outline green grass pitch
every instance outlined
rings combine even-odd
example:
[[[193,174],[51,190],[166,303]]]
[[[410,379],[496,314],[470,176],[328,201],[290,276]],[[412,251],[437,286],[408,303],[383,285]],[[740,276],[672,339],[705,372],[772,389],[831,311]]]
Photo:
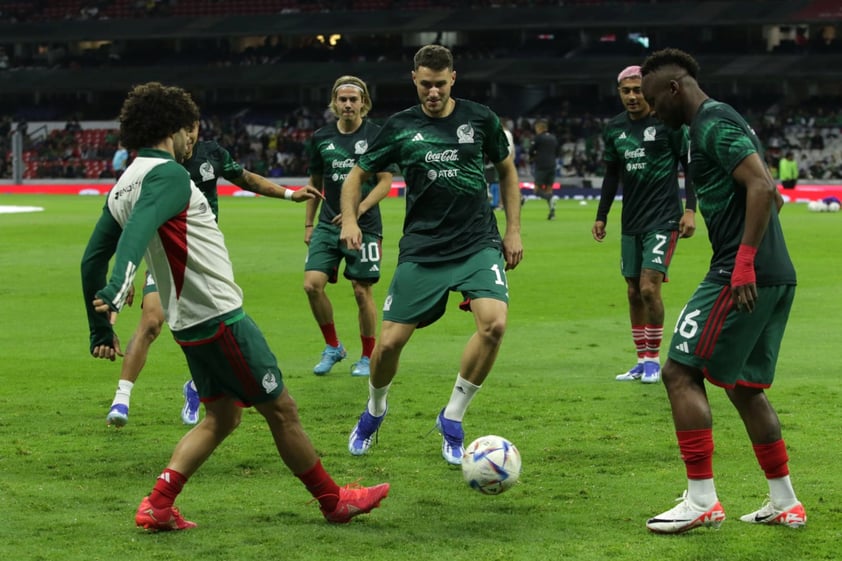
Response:
[[[416,333],[404,353],[379,441],[367,456],[356,458],[346,453],[347,436],[367,398],[367,380],[350,377],[349,369],[360,348],[353,295],[347,280],[329,288],[340,336],[350,355],[323,379],[310,373],[324,345],[302,289],[304,206],[261,198],[226,198],[221,201],[221,222],[247,309],[266,334],[323,462],[339,483],[391,481],[393,491],[380,509],[341,528],[326,524],[300,483],[282,466],[261,417],[248,409],[241,426],[187,484],[176,505],[200,528],[186,533],[146,534],[134,527],[134,513],[186,428],[180,423],[181,387],[188,376],[183,357],[166,330],[154,347],[134,391],[129,425],[121,430],[105,428],[105,416],[116,386],[120,364],[91,359],[79,280],[79,259],[104,201],[101,197],[4,196],[0,204],[42,206],[43,213],[0,215],[0,260],[2,304],[0,348],[0,558],[7,560],[384,560],[713,560],[789,561],[838,558],[842,508],[839,365],[842,215],[809,213],[804,205],[786,205],[781,217],[799,276],[799,288],[770,395],[783,425],[795,487],[809,514],[808,526],[802,531],[746,525],[737,517],[758,507],[768,490],[739,419],[721,390],[708,388],[713,407],[717,488],[728,518],[719,531],[701,529],[682,536],[654,536],[645,531],[645,519],[670,507],[686,485],[663,387],[613,381],[634,360],[623,280],[619,272],[619,202],[612,211],[606,243],[598,244],[590,237],[596,202],[560,201],[557,221],[548,222],[543,201],[528,201],[523,210],[524,262],[509,275],[511,299],[508,329],[497,364],[464,420],[467,440],[490,432],[515,442],[524,458],[521,483],[503,495],[491,498],[467,489],[458,470],[440,459],[440,438],[431,428],[451,389],[463,346],[473,329],[472,316],[458,310],[456,294],[444,319]],[[710,250],[702,224],[694,238],[680,242],[665,289],[665,348],[677,314],[705,272]],[[385,200],[384,277],[374,290],[381,303],[394,267],[403,214],[403,200]],[[126,308],[116,325],[125,344],[138,321],[139,308]]]

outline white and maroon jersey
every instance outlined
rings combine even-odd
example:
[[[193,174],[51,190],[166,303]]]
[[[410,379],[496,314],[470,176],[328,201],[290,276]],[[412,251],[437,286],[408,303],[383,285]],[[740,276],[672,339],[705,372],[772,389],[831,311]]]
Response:
[[[242,291],[234,281],[233,270],[224,240],[207,199],[191,180],[188,172],[166,152],[143,148],[108,195],[105,207],[83,258],[82,271],[86,300],[91,294],[104,300],[116,311],[122,310],[140,262],[144,256],[159,291],[166,319],[172,331],[180,331],[203,323],[242,307]],[[102,320],[91,316],[92,306],[88,303],[92,339]],[[110,278],[106,286],[103,275],[112,254],[115,258]]]

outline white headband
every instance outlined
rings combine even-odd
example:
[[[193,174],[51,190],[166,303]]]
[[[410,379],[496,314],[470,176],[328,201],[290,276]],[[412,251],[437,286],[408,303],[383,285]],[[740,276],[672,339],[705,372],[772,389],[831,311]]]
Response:
[[[338,85],[333,89],[334,93],[339,90],[338,89],[345,87],[349,87],[354,88],[358,90],[362,93],[364,93],[364,90],[358,85],[354,83],[346,82],[348,83],[342,83]]]

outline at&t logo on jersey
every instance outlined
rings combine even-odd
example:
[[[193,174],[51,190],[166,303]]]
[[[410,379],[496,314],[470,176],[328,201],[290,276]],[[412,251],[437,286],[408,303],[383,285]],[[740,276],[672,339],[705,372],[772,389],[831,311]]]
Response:
[[[626,170],[629,171],[641,170],[646,169],[646,161],[638,161],[646,158],[646,152],[644,147],[640,147],[633,150],[625,150],[624,157],[626,161]],[[637,161],[630,161],[632,160],[639,160]]]
[[[352,158],[347,158],[343,160],[333,160],[331,164],[332,168],[337,169],[342,171],[338,172],[334,172],[331,177],[334,182],[344,181],[347,176],[347,171],[355,165],[355,160]]]

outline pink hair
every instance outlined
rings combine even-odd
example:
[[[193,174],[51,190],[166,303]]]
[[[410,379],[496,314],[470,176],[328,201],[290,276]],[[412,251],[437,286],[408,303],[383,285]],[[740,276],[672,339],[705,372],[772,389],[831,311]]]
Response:
[[[624,80],[630,78],[642,78],[641,67],[637,65],[633,65],[627,67],[620,72],[617,77],[617,82],[618,84]]]

